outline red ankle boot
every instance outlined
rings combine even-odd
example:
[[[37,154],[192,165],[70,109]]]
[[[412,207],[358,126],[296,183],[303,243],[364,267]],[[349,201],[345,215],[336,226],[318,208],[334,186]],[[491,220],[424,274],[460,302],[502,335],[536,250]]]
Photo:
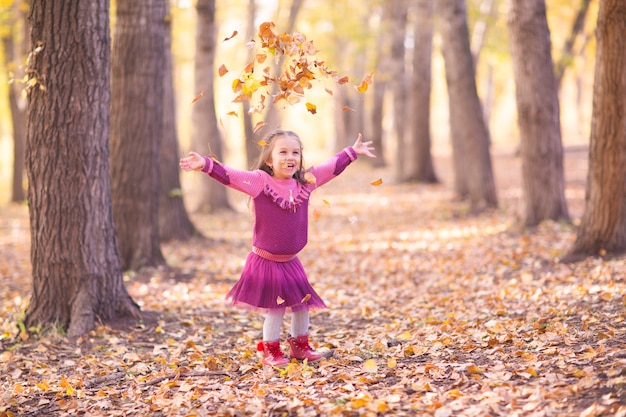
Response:
[[[290,353],[291,357],[301,360],[305,359],[309,362],[317,361],[321,359],[322,355],[312,349],[312,348],[309,344],[308,338],[308,334],[304,334],[296,337],[296,338],[290,336],[287,340],[290,346]]]
[[[280,348],[280,343],[278,340],[270,342],[263,341],[258,343],[257,347],[257,351],[264,353],[261,362],[265,365],[278,367],[286,365],[290,361],[283,354]]]

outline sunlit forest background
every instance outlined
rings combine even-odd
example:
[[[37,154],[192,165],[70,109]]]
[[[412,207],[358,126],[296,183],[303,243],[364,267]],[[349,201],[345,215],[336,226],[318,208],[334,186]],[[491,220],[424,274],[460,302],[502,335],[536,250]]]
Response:
[[[482,41],[476,69],[478,92],[483,104],[491,135],[492,152],[514,152],[519,142],[516,116],[514,80],[506,24],[507,0],[467,0],[467,8],[471,43]],[[380,27],[380,17],[376,12],[379,0],[319,0],[304,3],[296,21],[296,30],[314,42],[319,51],[318,58],[324,60],[330,68],[349,76],[354,84],[375,67],[376,39],[385,28]],[[248,1],[217,0],[218,36],[216,66],[225,65],[230,71],[215,81],[215,101],[218,118],[225,142],[225,162],[245,169],[244,140],[241,104],[232,102],[235,97],[231,85],[246,65],[248,57],[245,35]],[[596,24],[597,2],[591,2],[582,36],[577,37],[572,56],[568,61],[560,91],[562,139],[565,147],[586,145],[589,139],[595,56],[594,28]],[[174,81],[177,98],[177,124],[181,153],[186,153],[190,148],[191,111],[194,98],[201,92],[194,90],[195,19],[196,13],[193,0],[173,1],[171,12],[173,32]],[[307,91],[307,100],[316,103],[318,111],[313,115],[301,104],[283,108],[282,127],[300,132],[305,142],[307,163],[311,164],[328,155],[333,146],[334,100],[321,87]],[[435,23],[432,75],[431,118],[432,150],[434,155],[448,154],[450,150],[447,95],[440,37]],[[7,90],[11,77],[23,77],[23,68],[2,68],[0,72],[0,204],[9,203],[12,166],[13,144]],[[577,12],[577,5],[568,0],[547,0],[547,16],[551,32],[553,61],[559,61]],[[265,21],[276,22],[278,31],[284,30],[280,24],[288,20],[291,2],[284,0],[265,0],[257,4],[257,25]],[[384,119],[384,140],[387,155],[395,155],[394,120],[386,115]],[[336,51],[337,38],[346,39],[350,49]],[[374,83],[390,76],[383,73],[374,73]],[[412,49],[411,31],[407,31],[406,49]],[[112,1],[111,22],[115,25],[115,1]],[[365,65],[356,65],[357,59],[366,59]],[[367,102],[369,97],[367,92],[361,98]],[[485,4],[492,4],[491,10],[485,10]],[[197,151],[208,153],[208,147]],[[367,140],[369,132],[362,132]],[[234,111],[238,116],[229,115]]]

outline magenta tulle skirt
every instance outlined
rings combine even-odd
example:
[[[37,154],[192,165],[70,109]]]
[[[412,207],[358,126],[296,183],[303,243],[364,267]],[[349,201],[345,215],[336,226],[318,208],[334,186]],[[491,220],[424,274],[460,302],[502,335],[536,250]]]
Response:
[[[326,308],[325,304],[310,284],[300,261],[297,257],[287,262],[279,262],[271,261],[251,252],[247,257],[241,277],[225,297],[235,306],[266,312],[272,309],[285,309],[293,312],[305,310],[312,310]]]

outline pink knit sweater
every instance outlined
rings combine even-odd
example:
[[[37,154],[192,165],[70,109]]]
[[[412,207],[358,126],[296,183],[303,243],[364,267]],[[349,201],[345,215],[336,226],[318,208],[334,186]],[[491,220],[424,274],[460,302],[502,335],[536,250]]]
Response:
[[[255,222],[252,241],[253,246],[276,255],[295,255],[306,246],[308,235],[308,203],[311,192],[340,174],[349,164],[357,159],[357,154],[351,146],[323,163],[310,169],[311,174],[316,178],[314,183],[301,184],[295,179],[276,179],[262,170],[248,171],[234,169],[206,157],[203,171],[221,183],[251,196],[254,202]]]

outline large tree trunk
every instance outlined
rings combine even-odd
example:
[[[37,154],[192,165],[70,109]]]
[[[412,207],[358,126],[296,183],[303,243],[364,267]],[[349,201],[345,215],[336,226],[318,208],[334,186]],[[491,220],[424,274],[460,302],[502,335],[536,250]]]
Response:
[[[111,108],[112,188],[114,218],[118,237],[123,269],[137,270],[143,267],[159,266],[165,263],[159,246],[158,227],[159,180],[159,149],[163,134],[163,109],[164,67],[165,5],[164,0],[117,0],[117,18],[114,30],[115,35],[112,62],[112,104]]]
[[[31,15],[33,53],[30,63],[30,78],[38,84],[29,89],[29,98],[26,167],[30,186],[28,192],[30,220],[33,291],[25,319],[26,327],[42,324],[64,326],[72,338],[93,329],[96,321],[108,321],[118,316],[139,316],[139,310],[124,287],[111,208],[108,137],[110,102],[109,82],[110,52],[108,1],[66,2],[34,0]]]
[[[608,254],[622,254],[626,249],[626,190],[624,185],[626,181],[626,70],[626,3],[622,0],[601,0],[596,33],[597,37],[596,67],[594,89],[588,177],[585,209],[575,243],[569,253],[565,256],[564,261],[575,261],[584,257]]]
[[[390,50],[391,38],[389,28],[391,24],[390,19],[390,9],[383,4],[379,12],[381,16],[378,31],[375,37],[376,46],[375,50],[376,56],[376,64],[375,68],[376,80],[373,84],[373,92],[371,113],[370,120],[371,132],[368,139],[372,141],[377,153],[377,158],[371,162],[373,166],[381,167],[386,166],[386,161],[384,143],[384,125],[385,97],[389,86],[390,68]]]
[[[199,233],[189,218],[184,203],[179,174],[179,153],[178,138],[176,126],[176,113],[175,96],[173,84],[173,68],[171,48],[171,19],[166,19],[167,29],[165,33],[164,46],[164,91],[163,104],[164,108],[163,117],[163,136],[160,150],[160,160],[159,167],[160,174],[159,189],[159,237],[161,242],[176,240],[184,241]],[[169,15],[169,3],[166,2],[166,15]]]
[[[416,19],[414,26],[414,43],[411,97],[411,117],[406,119],[410,121],[410,140],[408,144],[409,163],[405,169],[406,173],[405,180],[427,183],[437,183],[438,179],[435,173],[431,150],[431,142],[430,119],[432,41],[433,29],[433,0],[417,0],[415,13]]]
[[[401,181],[406,177],[407,155],[407,135],[408,129],[406,129],[408,112],[407,108],[408,90],[407,92],[406,54],[405,42],[408,11],[408,0],[386,0],[385,7],[390,7],[391,33],[391,66],[390,83],[393,93],[393,114],[394,128],[397,144],[395,161],[394,165],[396,180]]]
[[[469,198],[472,211],[497,206],[496,190],[489,150],[489,133],[483,116],[481,104],[477,93],[473,60],[470,49],[465,0],[437,0],[441,23],[442,44],[449,98],[450,120],[455,170],[455,186],[458,198]]]
[[[204,92],[204,95],[192,106],[192,120],[191,137],[193,148],[203,154],[210,154],[223,161],[223,145],[220,133],[216,114],[214,88],[214,67],[217,31],[215,17],[215,0],[198,0],[196,7],[197,13],[195,76],[195,86],[198,93]],[[192,211],[212,212],[223,209],[231,209],[227,196],[226,187],[204,175],[196,179],[197,189],[188,201]]]
[[[515,81],[518,116],[521,140],[520,149],[522,164],[523,191],[525,207],[524,222],[526,226],[534,226],[547,219],[569,219],[565,197],[565,187],[558,92],[551,52],[550,32],[547,24],[545,0],[512,0],[510,3],[508,23]]]

